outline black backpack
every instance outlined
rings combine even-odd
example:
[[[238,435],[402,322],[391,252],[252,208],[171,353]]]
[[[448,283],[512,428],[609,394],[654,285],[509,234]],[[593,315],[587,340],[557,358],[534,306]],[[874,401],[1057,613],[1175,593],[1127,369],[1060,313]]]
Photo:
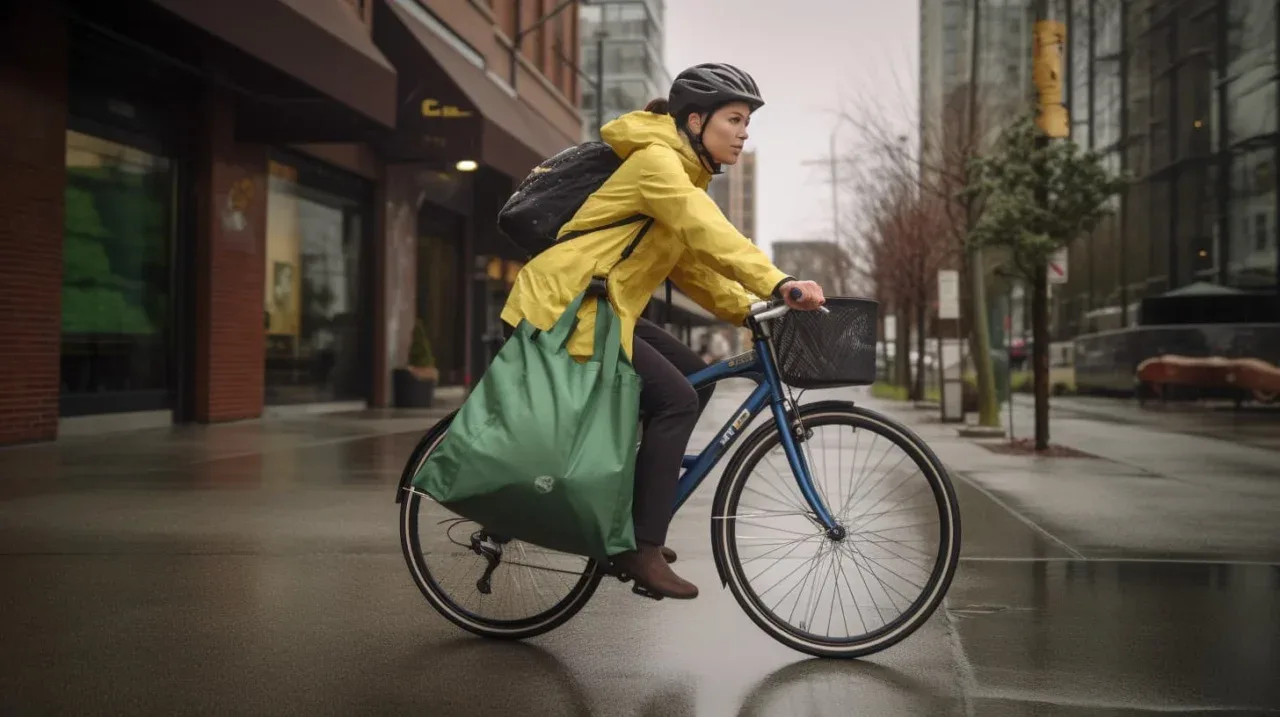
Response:
[[[610,146],[601,141],[589,141],[564,150],[539,164],[517,187],[498,214],[498,229],[531,258],[555,244],[559,230],[568,223],[587,199],[620,167],[622,162]],[[646,215],[638,214],[592,229],[575,231],[565,235],[561,240],[567,240],[598,231],[647,220]],[[629,255],[652,222],[651,218],[628,248],[624,256]]]

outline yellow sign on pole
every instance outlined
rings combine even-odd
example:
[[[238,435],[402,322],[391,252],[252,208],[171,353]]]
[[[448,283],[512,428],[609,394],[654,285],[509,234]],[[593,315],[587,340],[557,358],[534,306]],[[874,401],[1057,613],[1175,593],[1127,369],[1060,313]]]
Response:
[[[1042,20],[1036,22],[1034,28],[1033,77],[1038,93],[1038,111],[1037,124],[1048,137],[1064,138],[1069,136],[1070,130],[1069,113],[1063,103],[1063,60],[1066,37],[1066,24],[1060,21]]]

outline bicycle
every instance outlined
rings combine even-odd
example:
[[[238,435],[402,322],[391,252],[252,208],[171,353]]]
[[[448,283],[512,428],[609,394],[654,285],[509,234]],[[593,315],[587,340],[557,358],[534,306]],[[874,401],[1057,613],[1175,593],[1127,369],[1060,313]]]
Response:
[[[956,570],[960,548],[960,518],[955,491],[943,464],[916,434],[896,420],[841,399],[799,404],[788,391],[871,384],[875,377],[876,301],[842,297],[828,299],[825,316],[812,312],[791,313],[785,303],[759,302],[749,312],[753,349],[707,367],[688,377],[697,389],[735,377],[753,380],[755,389],[700,453],[685,456],[674,511],[678,511],[739,440],[752,420],[770,408],[773,420],[758,426],[733,453],[716,489],[712,506],[711,533],[714,562],[720,581],[759,628],[791,649],[819,657],[856,658],[887,649],[913,633],[933,614],[945,595]],[[543,568],[553,575],[573,575],[565,596],[538,613],[516,617],[485,617],[461,605],[442,585],[443,574],[430,570],[419,532],[422,507],[439,504],[412,488],[411,479],[446,434],[453,413],[431,428],[411,454],[397,488],[396,500],[401,506],[401,545],[413,579],[431,606],[460,628],[488,638],[523,639],[543,634],[567,622],[586,605],[605,576],[629,581],[609,564],[581,556],[561,556],[586,563],[579,568]],[[937,548],[933,552],[912,547],[933,534],[920,523],[870,529],[880,519],[901,511],[876,509],[899,488],[881,495],[869,508],[852,516],[850,503],[864,485],[860,478],[845,499],[833,504],[824,486],[814,483],[812,443],[817,431],[831,427],[851,429],[857,439],[851,463],[856,467],[863,434],[886,439],[906,456],[867,487],[867,497],[909,457],[925,477],[927,507],[907,515],[938,513]],[[772,607],[766,606],[762,592],[751,586],[747,564],[790,547],[778,560],[800,561],[800,567],[845,554],[857,569],[869,568],[874,580],[852,581],[843,567],[827,566],[822,585],[834,579],[837,592],[842,581],[852,594],[864,632],[837,638],[829,635],[835,614],[833,593],[825,637],[813,631],[824,588],[806,602],[803,620],[794,621],[800,597],[785,618],[777,611],[791,593],[809,581],[808,574]],[[486,605],[495,602],[493,580],[502,565],[522,574],[539,548],[477,529],[464,541],[451,532],[464,518],[449,518],[445,557],[476,555],[484,559],[479,579],[462,581]],[[746,495],[754,493],[788,509],[775,518],[795,518],[798,525],[776,542],[761,542],[748,532],[761,526],[761,515],[737,514]],[[781,447],[800,495],[765,494],[763,485],[748,485],[748,479],[775,447]],[[877,587],[895,609],[900,599],[908,605],[894,620],[885,619],[879,606],[873,607],[882,624],[871,628],[858,603],[875,597]],[[905,577],[902,563],[912,551],[932,561],[920,585]],[[820,539],[816,555],[792,557],[799,548],[797,536]],[[764,555],[743,559],[740,537],[753,547],[770,548]],[[513,592],[536,597],[549,591],[540,588]],[[849,631],[849,616],[842,600],[839,615]],[[843,465],[843,437],[835,460]],[[897,531],[912,531],[900,540]],[[799,566],[780,580],[792,578]]]

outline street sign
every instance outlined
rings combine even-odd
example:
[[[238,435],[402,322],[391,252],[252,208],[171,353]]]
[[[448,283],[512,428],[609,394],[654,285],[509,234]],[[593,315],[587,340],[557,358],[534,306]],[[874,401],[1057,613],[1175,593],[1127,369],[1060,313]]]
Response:
[[[954,320],[960,317],[959,273],[955,270],[938,270],[938,319],[943,320]]]
[[[1065,247],[1054,252],[1048,261],[1047,272],[1049,284],[1066,284],[1068,280],[1068,252]]]

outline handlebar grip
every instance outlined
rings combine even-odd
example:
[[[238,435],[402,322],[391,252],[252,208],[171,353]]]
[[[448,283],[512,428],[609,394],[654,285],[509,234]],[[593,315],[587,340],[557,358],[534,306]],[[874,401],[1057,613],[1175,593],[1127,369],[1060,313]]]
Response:
[[[800,289],[792,287],[789,291],[790,298],[795,301],[798,301],[803,298],[803,293]]]

